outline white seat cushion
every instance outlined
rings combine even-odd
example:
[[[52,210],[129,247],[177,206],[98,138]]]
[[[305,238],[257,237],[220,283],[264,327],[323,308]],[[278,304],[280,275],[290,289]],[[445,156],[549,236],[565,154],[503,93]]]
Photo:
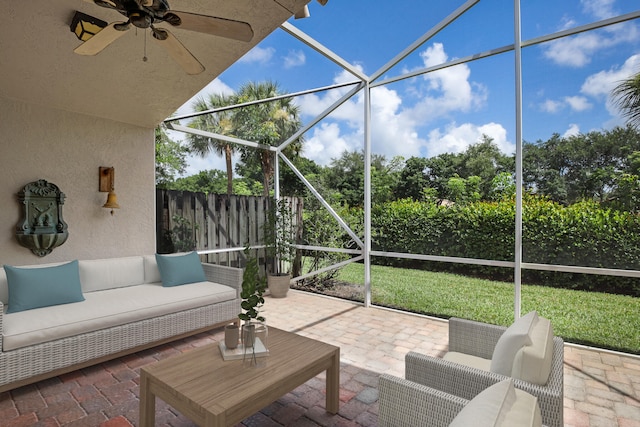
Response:
[[[450,427],[541,427],[541,414],[536,398],[525,392],[514,388],[512,380],[504,380],[489,387],[480,393],[467,404],[458,414],[450,424]]]
[[[85,301],[66,305],[41,308],[4,315],[3,322],[3,350],[6,351],[133,322],[224,301],[233,300],[236,296],[236,290],[228,286],[207,282],[200,282],[187,285],[166,288],[159,283],[132,286],[85,293]]]
[[[443,359],[452,362],[479,369],[486,371],[490,371],[491,360],[482,358],[475,356],[457,352],[449,352],[444,355]]]

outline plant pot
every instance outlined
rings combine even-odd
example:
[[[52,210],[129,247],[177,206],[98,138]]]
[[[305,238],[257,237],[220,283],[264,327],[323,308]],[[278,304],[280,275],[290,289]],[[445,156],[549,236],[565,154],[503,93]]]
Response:
[[[277,298],[285,298],[289,289],[291,277],[289,274],[283,275],[273,275],[269,274],[267,278],[268,288],[272,297]]]

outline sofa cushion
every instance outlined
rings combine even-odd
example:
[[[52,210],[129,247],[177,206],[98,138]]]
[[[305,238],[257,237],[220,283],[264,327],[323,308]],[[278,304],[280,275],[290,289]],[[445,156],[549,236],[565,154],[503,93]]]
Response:
[[[111,258],[91,260],[79,260],[79,266],[80,278],[83,291],[88,292],[135,285],[144,283],[144,268],[142,256],[127,257]]]
[[[554,335],[551,323],[548,319],[542,317],[538,317],[530,332],[531,344],[523,347],[516,353],[511,376],[522,380],[541,385],[546,384],[550,375],[554,348],[553,339]]]
[[[525,346],[531,344],[531,340],[529,333],[533,324],[537,317],[537,312],[533,311],[516,320],[513,324],[506,329],[497,342],[492,355],[490,371],[504,375],[511,376],[515,357],[518,352]]]
[[[206,279],[200,259],[196,252],[192,252],[185,255],[175,256],[171,256],[156,254],[156,259],[163,286],[168,287],[198,282],[206,281]]]
[[[524,427],[541,427],[541,414],[536,398],[525,392],[514,388],[512,380],[504,380],[489,387],[480,393],[467,404],[458,414],[450,424],[450,427],[511,427],[515,426]]]
[[[144,283],[157,283],[161,282],[160,272],[159,271],[157,261],[155,255],[143,255],[144,269],[144,274],[145,276]]]
[[[78,260],[61,265],[50,267],[39,267],[22,268],[5,265],[4,269],[6,274],[8,286],[8,302],[7,313],[14,313],[37,308],[84,301],[80,281],[78,267]]]
[[[210,282],[200,282],[178,287],[163,287],[160,283],[139,285],[86,293],[84,302],[74,305],[73,311],[64,306],[55,306],[4,315],[3,322],[3,350],[6,351],[120,325],[217,303],[236,299],[236,290],[231,287]]]

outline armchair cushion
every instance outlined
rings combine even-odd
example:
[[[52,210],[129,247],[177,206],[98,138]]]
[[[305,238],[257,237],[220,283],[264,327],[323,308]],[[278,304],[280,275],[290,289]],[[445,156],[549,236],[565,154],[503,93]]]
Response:
[[[533,311],[519,318],[510,326],[505,331],[497,341],[491,360],[490,371],[504,375],[511,376],[516,355],[522,348],[532,343],[529,333],[534,323],[537,319],[537,312]]]
[[[466,427],[472,425],[476,427],[510,427],[514,426],[525,427],[541,427],[541,415],[536,398],[525,392],[515,389],[512,380],[504,380],[487,388],[471,400],[458,414],[451,423],[449,427]]]
[[[523,347],[517,352],[514,361],[511,376],[526,381],[536,384],[543,385],[547,383],[551,370],[553,351],[553,329],[549,320],[541,317],[538,317],[530,332],[531,344]]]

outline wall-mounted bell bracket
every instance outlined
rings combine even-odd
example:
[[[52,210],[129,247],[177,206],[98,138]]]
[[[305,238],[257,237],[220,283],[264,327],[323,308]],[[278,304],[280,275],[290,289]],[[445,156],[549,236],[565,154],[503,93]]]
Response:
[[[115,178],[114,167],[99,167],[99,192],[108,192],[114,190],[114,180]]]

